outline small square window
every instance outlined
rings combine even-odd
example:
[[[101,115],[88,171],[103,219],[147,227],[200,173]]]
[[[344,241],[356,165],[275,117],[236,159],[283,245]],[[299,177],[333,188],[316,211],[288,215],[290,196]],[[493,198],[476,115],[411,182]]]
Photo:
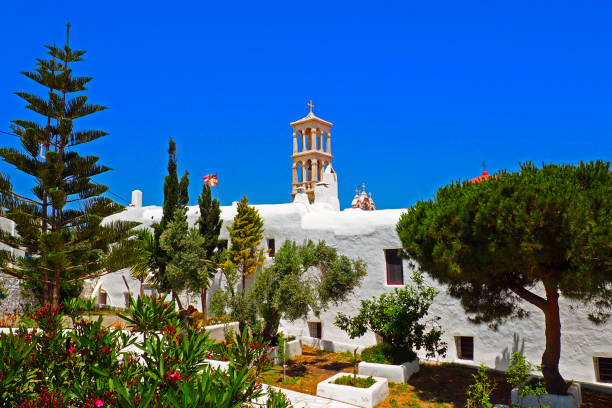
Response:
[[[387,282],[388,285],[404,285],[403,272],[403,268],[402,259],[399,254],[399,249],[385,249],[384,252],[385,253]]]
[[[596,371],[597,382],[612,383],[612,358],[599,357],[595,357]]]
[[[468,360],[474,360],[474,342],[473,337],[469,336],[459,336],[454,339],[456,339],[457,351],[457,355],[459,359]]]
[[[270,257],[274,257],[275,255],[275,240],[273,239],[268,239],[267,242],[268,248],[268,252]]]
[[[310,337],[321,339],[322,337],[322,326],[321,322],[308,322],[308,326],[309,332]]]

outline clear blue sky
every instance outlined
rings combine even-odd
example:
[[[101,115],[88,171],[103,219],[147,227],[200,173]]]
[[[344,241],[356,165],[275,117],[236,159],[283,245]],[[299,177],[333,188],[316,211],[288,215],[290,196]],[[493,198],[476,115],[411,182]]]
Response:
[[[383,2],[284,1],[276,3],[179,1],[30,2],[16,0],[2,4],[2,61],[0,65],[0,130],[8,130],[10,120],[30,117],[14,91],[42,91],[19,72],[35,68],[35,58],[44,56],[43,44],[64,44],[66,21],[72,22],[71,46],[88,51],[85,62],[74,65],[76,73],[93,76],[88,94],[90,102],[109,106],[108,110],[76,122],[77,126],[103,129],[111,134],[83,152],[94,153],[115,170],[97,179],[128,200],[132,189],[142,189],[145,205],[161,203],[168,137],[177,140],[179,171],[189,170],[191,177],[191,203],[195,204],[204,173],[219,173],[221,204],[228,204],[246,194],[253,203],[281,203],[290,200],[292,143],[289,123],[308,114],[307,100],[313,99],[317,116],[333,122],[332,139],[334,166],[339,174],[341,207],[349,206],[356,185],[365,182],[379,208],[400,208],[433,196],[437,188],[459,178],[471,178],[480,175],[485,160],[489,171],[515,170],[522,161],[566,163],[596,159],[612,160],[612,5],[608,2]],[[27,178],[13,177],[19,187],[26,188]],[[10,136],[0,135],[3,145],[15,142]]]

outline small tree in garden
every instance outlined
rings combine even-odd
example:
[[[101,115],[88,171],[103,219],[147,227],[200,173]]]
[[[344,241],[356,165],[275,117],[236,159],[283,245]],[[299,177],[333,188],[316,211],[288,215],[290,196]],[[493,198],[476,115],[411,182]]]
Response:
[[[257,210],[253,207],[248,205],[248,200],[246,196],[243,197],[237,206],[237,212],[232,224],[228,229],[230,235],[231,245],[228,252],[226,266],[228,280],[228,284],[232,285],[235,283],[236,273],[241,279],[241,290],[243,294],[245,290],[245,280],[246,276],[255,273],[258,266],[262,266],[264,258],[264,249],[259,247],[263,236],[264,223]]]
[[[84,51],[70,48],[68,32],[65,47],[46,46],[50,59],[38,59],[38,68],[33,72],[23,72],[26,76],[44,88],[43,96],[22,92],[15,93],[27,102],[27,109],[41,116],[41,121],[27,120],[14,120],[12,129],[21,142],[21,149],[6,147],[0,148],[0,158],[32,178],[31,194],[27,195],[25,185],[14,187],[8,175],[0,175],[0,202],[3,216],[15,222],[17,235],[0,232],[0,242],[26,255],[13,255],[9,250],[0,250],[0,268],[3,273],[29,282],[40,289],[43,303],[51,303],[56,308],[60,306],[62,288],[69,289],[85,279],[116,271],[130,265],[134,256],[133,228],[137,223],[118,221],[103,223],[104,218],[122,211],[123,207],[103,195],[109,188],[93,181],[93,177],[109,171],[108,167],[99,164],[97,156],[80,156],[78,147],[105,136],[105,132],[98,130],[77,130],[76,123],[79,119],[103,110],[103,106],[88,104],[86,96],[82,94],[91,78],[73,75],[72,64],[83,60]]]
[[[559,296],[584,302],[590,310],[588,316],[595,324],[607,320],[612,303],[612,175],[608,162],[597,161],[574,166],[549,164],[538,168],[530,163],[522,164],[518,173],[500,172],[496,178],[476,183],[456,182],[439,189],[434,200],[418,202],[402,216],[396,227],[406,255],[417,261],[421,268],[438,281],[447,285],[451,296],[461,299],[461,304],[474,323],[488,323],[494,328],[509,317],[523,318],[529,313],[520,305],[524,300],[540,309],[545,317],[546,348],[542,356],[542,370],[548,392],[554,394],[564,394],[567,386],[558,369],[561,352],[561,328]]]
[[[168,152],[169,157],[168,162],[168,174],[164,180],[163,190],[164,194],[163,213],[160,223],[153,224],[156,253],[155,261],[156,265],[154,272],[154,281],[158,289],[163,292],[168,292],[172,290],[166,275],[166,264],[168,260],[168,254],[160,246],[160,237],[173,217],[177,209],[186,209],[189,199],[188,192],[189,178],[186,171],[179,182],[177,171],[176,144],[170,137]],[[176,293],[173,292],[173,297],[182,310],[182,305]]]
[[[476,374],[472,374],[475,381],[474,384],[468,385],[467,393],[466,408],[492,408],[493,404],[491,401],[491,396],[495,388],[495,384],[490,380],[486,373],[488,367],[483,364],[479,368]]]
[[[204,239],[204,246],[206,259],[211,262],[208,268],[208,272],[200,283],[200,289],[203,317],[206,322],[207,314],[206,294],[212,283],[212,279],[216,270],[215,265],[221,263],[222,253],[218,248],[220,231],[222,226],[221,213],[218,199],[212,199],[212,194],[211,187],[206,184],[204,184],[198,200],[200,212],[200,216],[196,223],[199,233]]]
[[[167,225],[160,238],[160,247],[167,253],[166,268],[166,279],[169,287],[174,293],[178,293],[186,289],[193,293],[199,293],[203,285],[211,279],[210,271],[214,271],[214,267],[209,267],[209,263],[206,258],[205,240],[196,229],[189,229],[184,209],[176,209],[174,218]]]
[[[324,241],[314,244],[311,240],[300,246],[292,241],[285,241],[281,248],[276,252],[273,264],[257,275],[250,295],[255,305],[258,315],[263,322],[263,328],[258,328],[260,321],[251,322],[251,326],[267,340],[275,339],[281,318],[294,320],[307,317],[309,310],[317,314],[331,303],[336,305],[345,300],[360,284],[366,273],[366,264],[361,260],[355,260],[339,255],[335,249],[326,245]]]
[[[422,275],[414,273],[412,279],[415,285],[410,285],[400,289],[396,288],[392,294],[382,294],[378,299],[362,300],[359,312],[354,318],[339,312],[334,323],[347,333],[351,339],[362,336],[369,330],[380,336],[383,340],[383,346],[381,351],[390,362],[399,363],[412,360],[416,357],[415,350],[426,349],[428,357],[446,353],[446,344],[440,340],[442,332],[437,324],[438,316],[426,320],[429,308],[438,292],[434,288],[424,285]]]

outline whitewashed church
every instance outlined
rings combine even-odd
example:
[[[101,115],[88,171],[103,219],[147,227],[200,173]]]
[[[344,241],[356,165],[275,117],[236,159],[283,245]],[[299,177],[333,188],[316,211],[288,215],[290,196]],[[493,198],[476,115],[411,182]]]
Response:
[[[305,117],[292,123],[293,154],[291,203],[254,205],[265,222],[264,244],[270,251],[268,262],[272,261],[275,248],[279,248],[285,240],[324,240],[345,256],[363,259],[367,264],[367,275],[352,299],[337,307],[323,312],[319,319],[314,316],[304,321],[282,322],[282,331],[300,337],[304,343],[334,350],[347,350],[375,344],[376,340],[373,332],[351,342],[346,334],[333,324],[337,312],[357,313],[361,299],[373,297],[410,283],[411,270],[408,262],[396,256],[400,243],[395,227],[404,209],[377,210],[371,196],[367,195],[364,188],[355,195],[351,208],[341,210],[338,197],[339,173],[332,167],[331,138],[332,123],[314,116],[311,105],[310,113]],[[448,352],[443,361],[477,365],[483,363],[490,367],[503,370],[507,367],[510,355],[515,351],[522,351],[531,362],[539,363],[544,347],[544,319],[539,309],[531,308],[531,317],[521,321],[510,321],[494,332],[484,325],[478,326],[469,323],[459,301],[448,296],[444,287],[436,285],[440,292],[429,312],[440,317]],[[612,383],[605,383],[598,372],[612,363],[612,321],[598,328],[587,321],[586,314],[578,309],[570,310],[570,301],[561,299],[562,329],[562,357],[560,369],[565,379],[612,387]],[[100,278],[90,286],[91,294],[100,303],[124,307],[127,298],[138,293],[140,283],[131,277],[127,269]],[[161,219],[163,209],[159,206],[142,207],[142,193],[137,190],[132,193],[132,204],[123,212],[112,217],[140,222],[146,227]],[[236,213],[236,202],[234,205],[221,207],[224,225],[220,239],[228,240],[228,230],[224,227],[230,225]],[[199,216],[199,207],[191,206],[187,213],[190,224],[194,224]],[[199,296],[188,299],[183,295],[184,300],[199,307]]]

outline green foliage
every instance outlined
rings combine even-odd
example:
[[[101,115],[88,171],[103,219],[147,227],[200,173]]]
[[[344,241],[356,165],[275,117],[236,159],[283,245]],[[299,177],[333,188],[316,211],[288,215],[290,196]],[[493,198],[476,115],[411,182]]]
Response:
[[[76,297],[63,301],[64,312],[72,321],[73,327],[76,321],[80,319],[84,312],[88,312],[89,316],[94,309],[95,305],[95,301],[91,299],[86,300],[81,298]]]
[[[179,183],[177,171],[176,144],[170,137],[168,152],[169,157],[168,162],[168,173],[164,180],[163,190],[164,194],[163,211],[161,222],[151,225],[154,231],[155,265],[153,280],[159,290],[163,292],[168,292],[172,289],[169,281],[166,275],[166,265],[169,260],[170,254],[161,247],[160,241],[161,237],[167,226],[174,218],[177,210],[181,210],[185,211],[189,200],[188,191],[188,172],[185,172]]]
[[[518,395],[521,400],[527,396],[537,396],[539,401],[541,396],[547,393],[546,389],[539,381],[531,382],[531,376],[533,371],[541,371],[541,367],[532,365],[520,352],[514,352],[510,361],[509,367],[506,372],[508,383],[518,390]],[[514,405],[518,408],[522,405],[520,403]]]
[[[221,316],[225,315],[227,306],[229,301],[228,293],[222,289],[217,289],[212,293],[210,301],[210,311],[213,316]]]
[[[493,404],[491,401],[491,394],[493,393],[495,386],[488,377],[486,373],[488,367],[481,363],[477,373],[472,375],[475,381],[475,383],[468,386],[467,393],[466,408],[492,408]]]
[[[244,292],[244,277],[255,272],[257,267],[263,265],[263,249],[259,247],[261,241],[263,237],[263,231],[264,223],[257,210],[253,207],[248,205],[248,200],[246,196],[243,197],[237,206],[237,212],[232,224],[228,229],[230,237],[231,243],[228,253],[227,265],[232,266],[237,270],[238,276],[242,277],[243,290]]]
[[[246,332],[236,338],[225,353],[233,358],[228,371],[212,370],[205,362],[214,347],[214,342],[200,329],[186,325],[167,324],[143,338],[104,327],[101,318],[96,321],[78,320],[73,330],[62,330],[61,323],[64,316],[60,308],[47,306],[34,312],[32,318],[40,328],[40,332],[21,329],[0,334],[0,407],[42,408],[51,407],[81,408],[88,407],[191,407],[210,406],[236,408],[253,405],[257,399],[263,396],[261,384],[257,379],[262,369],[268,368],[268,347],[258,345]],[[281,395],[271,394],[267,406],[282,408],[290,406]],[[163,312],[158,320],[166,319],[164,310],[156,299],[150,299],[146,306]],[[131,351],[135,347],[140,350],[140,356]],[[77,304],[69,302],[76,311]]]
[[[269,343],[259,337],[251,335],[246,328],[239,334],[232,331],[228,335],[228,345],[225,352],[225,357],[231,366],[238,368],[248,368],[251,372],[254,379],[260,378],[262,374],[271,370],[273,366],[273,361],[270,357],[271,348]]]
[[[130,297],[130,303],[126,313],[118,313],[118,316],[127,321],[131,326],[132,330],[146,334],[154,331],[158,331],[168,324],[177,322],[178,316],[175,310],[175,305],[173,301],[169,302],[165,302],[161,296],[143,296],[136,299]]]
[[[352,386],[360,388],[368,388],[372,385],[376,383],[376,380],[371,376],[366,378],[358,377],[354,377],[350,375],[347,375],[336,378],[334,381],[334,384]]]
[[[140,281],[140,296],[143,296],[143,286],[147,279],[150,273],[156,271],[157,269],[158,246],[154,236],[150,231],[150,229],[143,229],[137,230],[136,240],[137,244],[137,253],[134,264],[131,266],[130,275]]]
[[[206,250],[207,259],[211,259],[217,251],[219,243],[218,240],[222,224],[221,213],[218,200],[212,198],[211,186],[204,184],[200,195],[198,201],[200,212],[200,216],[196,223],[198,230],[204,241],[204,246]]]
[[[401,364],[412,361],[416,358],[416,354],[412,349],[405,347],[397,348],[387,343],[381,343],[381,344],[364,349],[361,355],[361,359],[367,362],[383,364]]]
[[[250,322],[252,329],[259,333],[269,341],[276,335],[281,318],[294,320],[306,317],[310,310],[317,314],[331,303],[336,305],[345,300],[361,282],[366,273],[365,263],[361,260],[352,260],[345,256],[338,255],[335,249],[326,245],[324,241],[314,244],[311,240],[299,246],[294,241],[285,241],[275,255],[274,262],[271,266],[258,273],[250,295],[256,308],[257,314],[264,322],[263,329],[257,326],[258,320]]]
[[[523,318],[528,313],[521,305],[524,300],[541,309],[547,322],[547,348],[543,355],[543,372],[550,393],[564,393],[565,384],[559,372],[561,325],[558,309],[558,295],[584,302],[589,312],[588,317],[597,324],[606,321],[612,306],[612,251],[612,173],[607,162],[597,161],[574,166],[549,164],[538,168],[531,163],[522,164],[519,171],[514,173],[502,171],[495,178],[476,183],[456,182],[439,189],[434,200],[418,202],[399,219],[397,231],[407,256],[415,260],[421,268],[439,282],[448,286],[449,295],[458,298],[473,322],[490,324],[493,329],[510,317]],[[544,286],[545,295],[532,289],[538,285]]]
[[[185,289],[195,293],[200,293],[200,288],[209,286],[214,272],[214,267],[209,265],[206,256],[205,240],[196,229],[189,229],[184,209],[176,209],[174,218],[167,225],[160,238],[160,246],[167,254],[165,277],[170,288],[177,293]]]
[[[392,294],[382,294],[378,299],[362,300],[359,313],[351,318],[342,313],[337,314],[335,325],[346,331],[351,339],[362,336],[370,330],[382,337],[383,341],[397,350],[396,355],[401,350],[409,351],[419,350],[423,348],[427,351],[427,355],[432,357],[436,354],[446,354],[446,344],[440,340],[442,333],[437,323],[439,316],[426,320],[429,308],[438,292],[432,287],[424,285],[421,274],[414,273],[412,278],[415,285],[408,285],[400,289],[396,288]],[[378,351],[388,353],[386,348],[382,348]],[[412,360],[415,356],[413,352]]]
[[[103,110],[103,106],[88,104],[86,95],[72,95],[86,91],[86,84],[93,78],[73,76],[72,64],[83,60],[84,51],[72,50],[67,41],[65,47],[46,46],[50,59],[38,59],[35,72],[24,72],[25,76],[46,88],[42,97],[27,92],[16,92],[18,96],[25,100],[27,109],[41,116],[41,123],[31,120],[13,120],[12,129],[21,142],[21,150],[8,147],[0,148],[0,157],[19,171],[32,177],[32,195],[25,197],[24,184],[14,188],[8,175],[0,175],[0,198],[4,216],[16,223],[16,235],[0,232],[0,242],[26,255],[14,255],[8,250],[0,250],[0,267],[5,274],[40,284],[42,293],[41,303],[51,303],[57,308],[61,302],[60,287],[104,273],[110,273],[130,265],[133,257],[132,229],[137,223],[122,221],[102,223],[104,218],[122,211],[122,207],[103,195],[109,188],[93,181],[94,177],[111,169],[98,163],[98,156],[80,156],[76,147],[105,136],[105,132],[97,130],[77,130],[75,123],[78,119]]]

